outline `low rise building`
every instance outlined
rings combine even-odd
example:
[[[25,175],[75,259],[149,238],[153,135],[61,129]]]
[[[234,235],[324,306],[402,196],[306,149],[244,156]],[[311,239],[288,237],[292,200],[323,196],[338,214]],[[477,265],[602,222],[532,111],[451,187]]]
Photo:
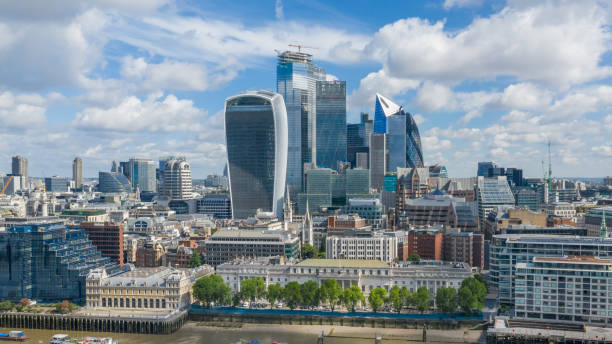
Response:
[[[397,257],[397,243],[395,238],[390,236],[386,236],[381,233],[374,235],[365,237],[355,236],[331,236],[326,238],[326,257],[330,259],[371,260],[378,260],[386,262],[393,262]]]
[[[214,266],[227,262],[239,257],[253,257],[284,256],[288,258],[297,258],[299,254],[299,238],[282,231],[231,230],[220,230],[203,242],[202,246],[205,253],[205,263]]]
[[[109,222],[109,215],[105,209],[68,209],[61,212],[60,217],[68,220],[75,224],[78,224],[82,222]]]
[[[84,229],[89,239],[102,255],[104,257],[109,257],[114,262],[119,265],[123,265],[124,255],[124,238],[123,225],[115,223],[103,222],[82,222],[77,226],[72,226]]]
[[[456,232],[454,233],[445,233],[443,240],[443,247],[444,245],[443,256],[445,261],[456,262],[464,262],[480,269],[484,269],[484,254],[484,235],[480,233],[466,232]]]
[[[307,281],[315,281],[319,285],[328,279],[336,279],[344,289],[354,285],[359,287],[367,297],[372,289],[380,287],[388,290],[394,286],[406,287],[412,292],[416,291],[419,287],[424,286],[434,295],[441,286],[452,287],[458,289],[464,279],[473,275],[471,267],[466,263],[450,264],[446,263],[434,265],[414,264],[399,265],[373,260],[319,259],[309,259],[296,263],[279,264],[277,260],[259,259],[260,260],[235,261],[219,265],[216,269],[216,274],[222,277],[227,284],[235,291],[239,291],[241,280],[257,277],[262,277],[267,285],[278,283],[283,286],[292,281],[303,283]]]
[[[86,288],[87,307],[93,310],[118,311],[134,311],[157,312],[180,310],[188,308],[193,303],[192,286],[197,279],[213,272],[210,267],[203,266],[194,270],[186,269],[178,269],[169,267],[139,268],[130,267],[127,271],[117,274],[108,274],[105,269],[94,269],[87,275]]]
[[[413,254],[419,255],[421,259],[430,260],[443,260],[443,234],[441,228],[423,228],[421,229],[415,229],[407,231],[407,237],[408,255]]]
[[[555,202],[547,205],[544,209],[545,213],[550,216],[561,218],[571,219],[576,217],[576,210],[575,206],[570,203],[566,202]]]

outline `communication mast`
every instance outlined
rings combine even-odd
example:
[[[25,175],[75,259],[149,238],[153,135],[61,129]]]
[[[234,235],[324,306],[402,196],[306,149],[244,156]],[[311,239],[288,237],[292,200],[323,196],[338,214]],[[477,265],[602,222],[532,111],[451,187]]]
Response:
[[[550,193],[552,190],[552,173],[551,154],[551,142],[552,141],[548,140],[548,177],[547,179],[548,189]]]

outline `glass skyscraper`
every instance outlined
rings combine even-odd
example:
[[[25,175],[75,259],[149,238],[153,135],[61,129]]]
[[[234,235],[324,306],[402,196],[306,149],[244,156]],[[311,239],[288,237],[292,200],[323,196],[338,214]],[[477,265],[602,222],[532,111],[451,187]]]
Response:
[[[232,212],[234,218],[243,219],[255,215],[258,209],[268,212],[274,212],[278,218],[282,220],[283,201],[286,182],[288,135],[287,126],[287,114],[283,98],[280,94],[267,91],[250,91],[228,98],[225,103],[225,120],[228,167]]]
[[[316,88],[316,167],[330,168],[336,170],[338,161],[346,161],[347,157],[346,105],[346,81],[317,81]]]
[[[423,156],[420,136],[416,122],[411,114],[404,111],[402,107],[396,104],[389,99],[377,93],[375,107],[374,133],[381,134],[386,134],[387,146],[387,171],[392,172],[396,171],[397,167],[416,168],[423,167]]]
[[[139,159],[131,158],[127,165],[129,178],[132,185],[133,191],[139,190],[146,192],[156,192],[157,190],[156,165],[154,161],[150,159]]]
[[[109,172],[99,171],[99,178],[98,191],[105,193],[129,193],[131,190],[131,186],[126,176],[120,173],[113,172]]]
[[[373,120],[370,119],[368,113],[361,113],[360,119],[360,123],[352,124],[347,124],[347,159],[351,164],[352,167],[368,168],[368,160],[370,140],[370,136],[373,131]],[[358,156],[365,157],[365,161],[361,161],[363,165],[359,166]]]
[[[312,64],[312,55],[299,52],[286,51],[278,55],[277,76],[277,92],[282,95],[286,107],[288,130],[287,183],[292,195],[303,190],[304,163],[316,163],[316,80],[325,80],[325,70]]]

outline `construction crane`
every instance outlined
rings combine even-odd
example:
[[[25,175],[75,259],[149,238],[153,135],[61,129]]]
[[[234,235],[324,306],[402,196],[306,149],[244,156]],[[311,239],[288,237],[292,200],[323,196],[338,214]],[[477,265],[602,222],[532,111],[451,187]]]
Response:
[[[0,195],[4,195],[5,192],[8,186],[11,182],[13,178],[13,176],[10,176],[8,180],[5,184],[3,188],[0,193]]]
[[[552,141],[548,140],[548,176],[547,181],[549,192],[553,191],[552,190],[552,173],[551,154],[551,142]]]
[[[301,51],[302,48],[307,49],[318,49],[318,47],[305,46],[300,44],[294,45],[296,44],[290,44],[287,46],[294,47],[298,48],[298,52],[302,52]]]

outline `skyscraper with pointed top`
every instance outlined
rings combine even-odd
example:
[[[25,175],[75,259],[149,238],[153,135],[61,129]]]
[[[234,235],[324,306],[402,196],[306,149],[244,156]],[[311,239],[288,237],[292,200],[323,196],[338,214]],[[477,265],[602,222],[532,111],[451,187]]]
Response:
[[[418,128],[413,116],[409,113],[404,111],[403,108],[384,96],[376,94],[374,126],[374,134],[386,134],[387,156],[387,172],[394,172],[398,167],[407,168],[418,168],[423,167],[423,156],[420,136]]]

